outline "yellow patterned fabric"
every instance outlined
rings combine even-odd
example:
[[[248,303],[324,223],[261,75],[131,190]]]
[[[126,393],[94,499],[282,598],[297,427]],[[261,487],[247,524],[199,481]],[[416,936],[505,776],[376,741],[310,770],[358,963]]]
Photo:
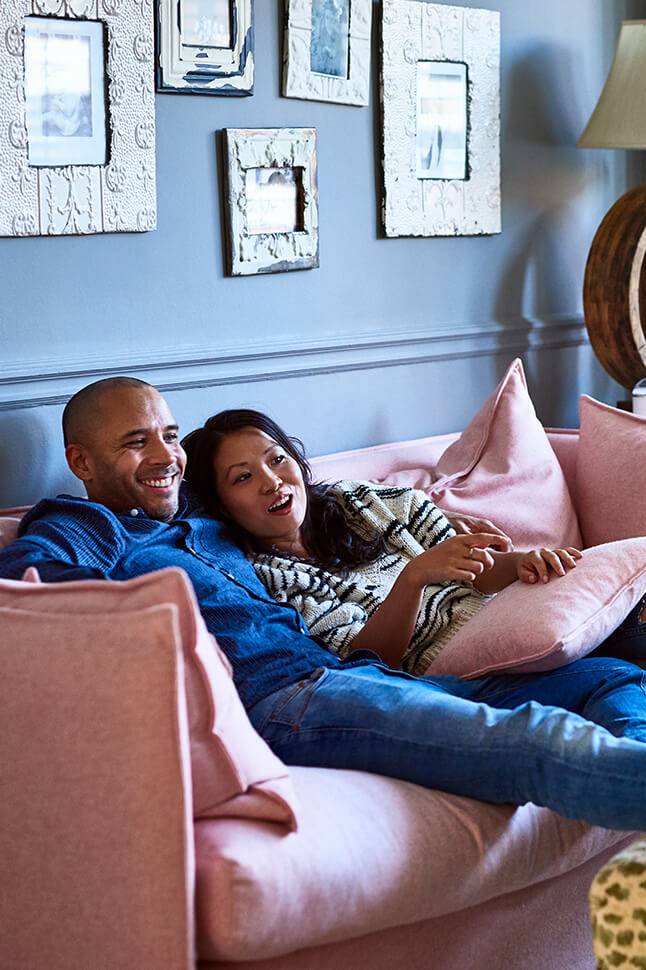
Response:
[[[624,970],[646,970],[646,836],[613,857],[600,871],[593,882],[590,893],[590,902],[595,956],[597,961],[598,970],[613,970],[620,967]]]

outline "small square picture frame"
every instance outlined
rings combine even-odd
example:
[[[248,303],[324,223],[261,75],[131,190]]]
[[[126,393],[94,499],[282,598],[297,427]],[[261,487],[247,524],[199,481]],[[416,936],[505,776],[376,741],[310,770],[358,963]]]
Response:
[[[285,0],[285,15],[282,93],[284,97],[360,106],[368,105],[370,97],[370,76],[372,0]]]
[[[176,93],[248,96],[253,93],[254,59],[253,0],[156,0],[157,76],[157,91],[161,93]]]
[[[229,129],[223,131],[225,173],[225,272],[231,276],[245,276],[314,268],[319,266],[316,131],[312,128]]]

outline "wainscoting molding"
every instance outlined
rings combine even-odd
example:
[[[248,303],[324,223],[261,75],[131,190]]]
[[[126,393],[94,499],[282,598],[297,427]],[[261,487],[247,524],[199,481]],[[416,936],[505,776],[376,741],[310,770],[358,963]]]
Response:
[[[344,336],[283,342],[258,342],[244,346],[174,347],[172,352],[134,355],[102,355],[0,363],[0,411],[63,403],[82,386],[107,376],[126,374],[148,381],[163,391],[219,386],[406,365],[418,365],[428,362],[503,354],[510,358],[532,350],[552,350],[589,344],[583,317],[553,316],[549,318],[486,322],[482,325],[424,330],[363,333],[351,340]]]

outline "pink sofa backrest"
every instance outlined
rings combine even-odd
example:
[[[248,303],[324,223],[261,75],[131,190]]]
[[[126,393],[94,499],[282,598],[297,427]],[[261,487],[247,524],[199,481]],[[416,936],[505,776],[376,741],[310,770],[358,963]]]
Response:
[[[408,469],[423,469],[433,472],[442,454],[459,436],[459,432],[356,449],[313,458],[310,462],[315,480],[333,481],[345,478],[368,479],[382,479],[390,474]],[[576,467],[576,451],[579,435],[578,429],[546,429],[549,439],[563,469],[575,505]]]

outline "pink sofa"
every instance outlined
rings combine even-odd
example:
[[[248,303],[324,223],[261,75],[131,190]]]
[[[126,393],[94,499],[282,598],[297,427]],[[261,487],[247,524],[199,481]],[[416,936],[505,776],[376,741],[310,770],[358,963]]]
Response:
[[[0,908],[0,966],[9,970],[211,970],[393,970],[456,970],[461,967],[521,970],[594,970],[587,895],[594,875],[633,836],[567,820],[537,806],[494,806],[361,772],[303,768],[289,770],[298,802],[296,832],[272,821],[227,816],[193,821],[187,718],[178,667],[182,666],[175,626],[154,610],[133,632],[114,617],[97,616],[90,635],[70,643],[55,624],[48,629],[52,651],[34,651],[20,638],[20,610],[14,609],[1,648],[3,666],[0,735],[3,747],[3,795],[0,801],[0,855],[3,869]],[[316,478],[379,478],[412,466],[432,467],[454,436],[441,436],[319,458],[313,462]],[[555,431],[548,435],[573,492],[577,433]],[[10,539],[11,524],[5,519],[4,540]]]

